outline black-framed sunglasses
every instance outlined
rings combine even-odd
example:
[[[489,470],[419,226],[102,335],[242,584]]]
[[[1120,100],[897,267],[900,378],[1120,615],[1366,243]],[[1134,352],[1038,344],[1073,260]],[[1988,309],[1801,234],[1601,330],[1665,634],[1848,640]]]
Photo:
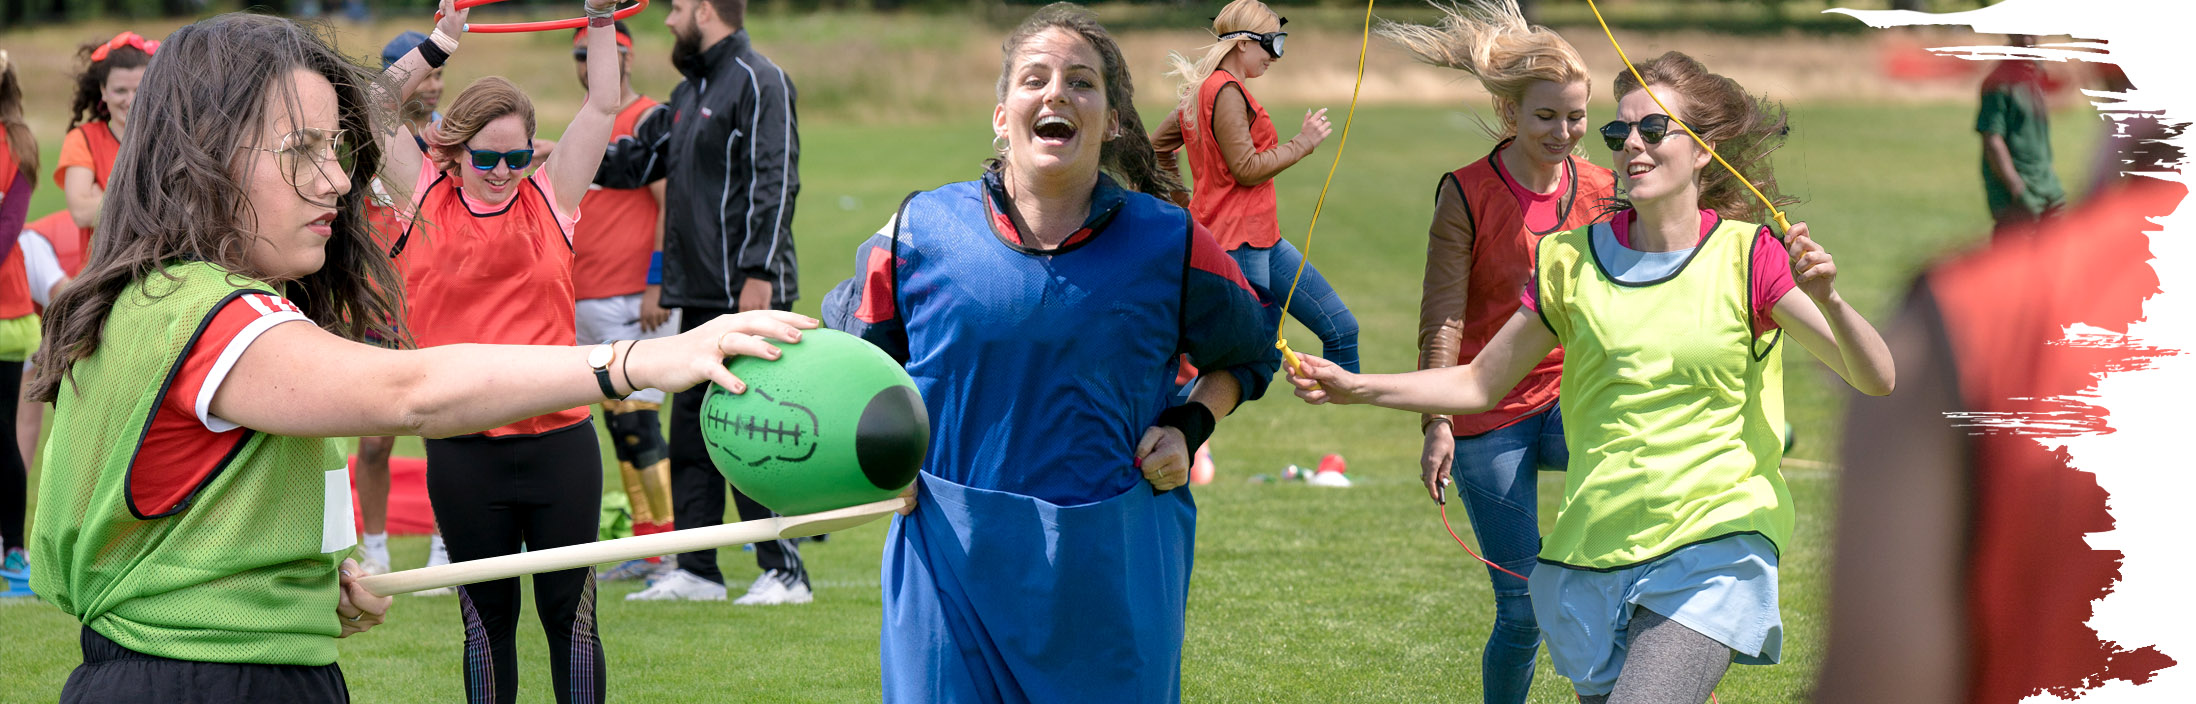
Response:
[[[1608,148],[1612,151],[1623,151],[1625,143],[1635,126],[1646,144],[1651,145],[1658,144],[1673,131],[1682,131],[1682,125],[1676,130],[1671,129],[1677,121],[1664,114],[1657,113],[1645,116],[1635,123],[1618,120],[1612,121],[1599,128]]]
[[[513,171],[525,169],[530,164],[534,154],[534,149],[524,149],[502,152],[474,149],[470,153],[472,166],[477,170],[488,171],[495,169],[499,161],[508,164]]]
[[[1241,30],[1221,34],[1218,38],[1224,40],[1239,37],[1247,37],[1255,39],[1260,46],[1272,56],[1277,59],[1281,57],[1283,52],[1285,39],[1287,35],[1287,31],[1278,31],[1267,33],[1258,33],[1245,30]],[[1279,25],[1285,27],[1288,18],[1282,17]]]

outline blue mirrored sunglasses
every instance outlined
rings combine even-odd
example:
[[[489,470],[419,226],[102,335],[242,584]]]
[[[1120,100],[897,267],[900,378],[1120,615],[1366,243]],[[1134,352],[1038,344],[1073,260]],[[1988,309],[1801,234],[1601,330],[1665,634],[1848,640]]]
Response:
[[[502,152],[475,149],[470,151],[472,167],[482,171],[494,170],[499,162],[508,163],[512,170],[520,170],[529,166],[534,155],[534,149],[525,149]]]

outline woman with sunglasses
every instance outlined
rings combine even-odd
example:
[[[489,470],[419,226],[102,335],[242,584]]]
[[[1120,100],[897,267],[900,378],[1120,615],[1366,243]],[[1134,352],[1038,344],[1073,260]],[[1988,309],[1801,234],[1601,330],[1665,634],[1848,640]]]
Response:
[[[1445,15],[1438,27],[1384,22],[1379,32],[1427,64],[1467,72],[1489,92],[1501,121],[1497,145],[1483,158],[1439,177],[1421,298],[1419,341],[1421,370],[1471,363],[1520,307],[1518,294],[1531,280],[1533,249],[1545,235],[1582,227],[1607,217],[1606,201],[1613,196],[1614,173],[1573,153],[1588,131],[1589,74],[1577,52],[1552,30],[1527,24],[1513,0],[1472,0],[1466,5],[1435,5]],[[1423,416],[1422,480],[1433,500],[1440,501],[1452,475],[1484,554],[1495,601],[1494,621],[1480,659],[1484,702],[1512,704],[1527,700],[1541,639],[1523,575],[1531,571],[1540,545],[1537,480],[1540,468],[1563,469],[1569,462],[1558,399],[1563,353],[1558,348],[1538,360],[1526,377],[1483,414]]]
[[[1358,375],[1309,357],[1296,392],[1310,403],[1364,403],[1429,413],[1474,413],[1486,411],[1560,343],[1565,352],[1561,410],[1570,457],[1563,508],[1529,579],[1531,600],[1555,666],[1587,704],[1609,701],[1704,702],[1730,663],[1773,664],[1781,658],[1782,626],[1777,603],[1779,551],[1791,540],[1796,516],[1781,474],[1783,419],[1781,340],[1786,334],[1861,392],[1881,397],[1895,386],[1891,354],[1875,328],[1837,294],[1837,265],[1803,224],[1794,224],[1783,243],[1767,228],[1745,221],[1763,214],[1746,187],[1676,124],[1681,119],[1765,192],[1775,192],[1766,155],[1783,141],[1783,110],[1674,51],[1638,68],[1672,114],[1664,114],[1629,71],[1615,81],[1619,117],[1602,131],[1623,171],[1624,197],[1609,221],[1542,238],[1522,305],[1471,364],[1393,375]]]
[[[569,344],[575,337],[572,235],[579,208],[610,138],[621,95],[615,90],[589,91],[586,102],[563,132],[557,155],[534,169],[534,105],[515,85],[499,76],[476,80],[450,102],[440,122],[424,134],[428,152],[410,148],[410,135],[379,134],[388,163],[382,178],[405,223],[389,250],[406,281],[406,330],[420,348],[466,343]],[[602,477],[596,434],[588,407],[576,405],[473,434],[426,441],[429,497],[451,561],[465,561],[596,540]],[[601,698],[606,667],[595,625],[592,569],[582,568],[533,576],[537,613],[548,638],[552,678],[559,701],[591,691]],[[515,634],[521,612],[519,579],[512,578],[458,587],[469,696],[512,702],[518,689]],[[384,79],[411,89],[458,48],[465,14],[446,3],[433,35],[386,70]],[[605,30],[587,37],[589,85],[620,86],[616,34]],[[607,28],[614,1],[593,0],[586,11]]]
[[[1257,291],[1278,301],[1285,293],[1304,258],[1280,233],[1273,177],[1310,155],[1332,131],[1323,109],[1306,112],[1299,135],[1283,144],[1266,110],[1248,93],[1244,82],[1265,75],[1285,51],[1285,21],[1259,0],[1234,0],[1221,10],[1210,29],[1219,39],[1195,62],[1179,54],[1170,55],[1175,75],[1182,76],[1177,109],[1166,118],[1152,138],[1161,168],[1180,182],[1176,153],[1186,149],[1195,180],[1190,191],[1163,194],[1186,208],[1236,262]],[[1352,370],[1357,369],[1357,321],[1316,268],[1305,267],[1289,312],[1321,339],[1324,355]]]
[[[726,353],[776,355],[756,334],[789,342],[814,321],[779,312],[722,318],[684,336],[599,347],[475,345],[394,351],[358,342],[402,308],[402,285],[365,222],[366,181],[382,167],[373,107],[367,93],[382,86],[314,34],[285,19],[239,12],[177,29],[145,76],[139,123],[127,132],[101,220],[110,234],[78,279],[53,301],[30,395],[57,404],[32,545],[39,596],[82,622],[83,663],[62,687],[61,702],[334,702],[347,700],[336,640],[380,624],[390,603],[357,587],[352,510],[340,438],[372,434],[451,437],[618,395],[639,386],[682,390],[708,379],[740,389],[721,365]]]

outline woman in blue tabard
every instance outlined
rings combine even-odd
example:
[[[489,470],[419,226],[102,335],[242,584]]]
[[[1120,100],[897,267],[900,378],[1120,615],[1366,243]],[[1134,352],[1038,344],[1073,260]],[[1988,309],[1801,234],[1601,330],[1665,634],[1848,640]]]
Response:
[[[1239,402],[1261,396],[1279,363],[1270,336],[1277,319],[1257,299],[1233,262],[1180,209],[1152,195],[1179,188],[1161,176],[1133,105],[1131,83],[1117,45],[1086,11],[1063,2],[1040,10],[1008,38],[993,122],[999,154],[978,179],[911,195],[890,222],[858,249],[856,275],[836,288],[823,304],[828,325],[862,336],[904,361],[936,423],[913,511],[893,524],[883,558],[882,676],[885,701],[1021,702],[1104,701],[1172,702],[1179,699],[1180,659],[1196,511],[1186,487],[1189,454]],[[1176,360],[1185,353],[1207,373],[1184,405],[1169,407]]]

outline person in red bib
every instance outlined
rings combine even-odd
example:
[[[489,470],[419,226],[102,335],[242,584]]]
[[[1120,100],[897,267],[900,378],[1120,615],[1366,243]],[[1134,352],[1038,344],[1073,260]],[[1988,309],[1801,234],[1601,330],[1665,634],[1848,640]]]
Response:
[[[661,307],[662,215],[665,181],[660,179],[641,189],[589,188],[580,209],[590,215],[578,223],[573,252],[573,283],[577,298],[575,313],[579,344],[595,344],[620,339],[643,339],[670,335],[678,330],[677,313]],[[623,400],[606,400],[601,406],[631,511],[634,534],[645,535],[673,530],[669,451],[658,417],[665,397],[661,390],[643,389]],[[618,94],[621,107],[612,128],[612,139],[631,138],[637,123],[662,106],[632,89],[630,67],[633,40],[623,22],[615,23],[620,75]],[[604,579],[637,579],[673,569],[672,563],[659,557],[626,562],[600,576]],[[574,56],[582,89],[589,89],[587,28],[574,32]]]
[[[1875,329],[1835,289],[1838,265],[1800,222],[1780,241],[1769,228],[1740,220],[1763,211],[1744,183],[1713,163],[1712,147],[1774,194],[1768,154],[1783,142],[1784,111],[1682,53],[1671,52],[1637,67],[1653,97],[1629,70],[1614,81],[1618,119],[1602,126],[1601,137],[1623,169],[1625,198],[1607,221],[1541,238],[1522,305],[1470,364],[1401,374],[1357,375],[1308,354],[1291,382],[1310,403],[1365,403],[1426,413],[1481,413],[1493,408],[1560,344],[1565,353],[1560,392],[1569,464],[1562,508],[1530,574],[1529,596],[1553,665],[1585,703],[1707,701],[1731,664],[1768,665],[1781,661],[1780,554],[1793,542],[1797,515],[1782,476],[1783,356],[1777,346],[1787,335],[1860,392],[1888,396],[1895,384],[1891,353]]]
[[[426,137],[426,155],[404,144],[412,134],[380,136],[390,163],[381,176],[405,225],[389,250],[404,274],[404,327],[421,348],[486,341],[492,344],[570,344],[578,334],[573,323],[573,240],[581,206],[619,113],[617,34],[599,30],[586,40],[590,93],[563,133],[557,155],[534,168],[534,103],[509,80],[486,76],[459,93]],[[593,542],[602,513],[602,467],[589,407],[573,406],[467,436],[426,441],[428,499],[453,562]],[[604,695],[607,671],[596,623],[593,567],[534,574],[534,600],[549,642],[549,670],[559,702]],[[518,696],[518,578],[463,585],[457,591],[466,644],[466,690],[473,699],[515,703]],[[467,13],[447,4],[433,34],[383,74],[410,91],[455,51]],[[613,1],[594,0],[585,6],[594,29],[608,29]]]
[[[1169,56],[1176,74],[1184,79],[1177,106],[1151,137],[1161,168],[1181,183],[1176,152],[1186,151],[1195,178],[1190,191],[1164,194],[1187,209],[1233,259],[1259,294],[1279,303],[1296,286],[1288,312],[1322,341],[1322,354],[1353,371],[1358,368],[1357,321],[1318,269],[1303,265],[1303,254],[1280,235],[1274,177],[1310,155],[1332,131],[1323,109],[1306,112],[1299,135],[1283,144],[1265,108],[1247,92],[1246,81],[1265,75],[1285,51],[1285,20],[1259,0],[1234,0],[1220,11],[1209,30],[1220,39],[1195,61],[1178,54]],[[1186,393],[1196,371],[1185,362],[1177,384]],[[1209,450],[1198,449],[1199,475],[1211,476]],[[1323,457],[1321,467],[1341,467],[1340,455]],[[1294,281],[1301,267],[1302,281]]]
[[[405,328],[420,348],[469,343],[570,345],[575,338],[574,239],[580,209],[622,106],[616,34],[600,30],[587,37],[588,100],[562,133],[558,154],[533,169],[534,108],[529,98],[508,80],[492,76],[475,81],[451,101],[441,121],[425,135],[427,153],[409,148],[410,133],[379,135],[389,162],[382,179],[406,224],[389,249],[405,279]],[[429,497],[452,562],[590,542],[597,538],[601,489],[599,450],[589,408],[575,405],[462,437],[426,440]],[[535,602],[550,645],[550,671],[558,701],[604,695],[607,673],[598,633],[592,568],[580,568],[534,575]],[[511,578],[458,587],[469,695],[477,700],[516,701],[518,685],[515,634],[521,611],[519,579]],[[446,5],[435,33],[385,71],[387,81],[412,88],[457,49],[466,13]],[[612,0],[592,0],[586,7],[595,29],[609,29]]]
[[[2126,576],[2121,551],[2093,546],[2091,536],[2116,530],[2108,496],[2095,473],[2076,466],[2062,443],[2075,436],[2129,431],[2089,400],[2109,370],[2141,369],[2161,352],[2127,336],[2161,289],[2150,237],[2161,218],[2186,207],[2187,185],[2143,175],[2173,172],[2180,153],[2164,140],[2176,132],[2154,116],[2134,115],[2107,121],[2104,181],[2090,197],[2018,237],[1993,237],[1986,248],[1947,259],[1918,278],[1888,336],[1902,378],[1916,381],[1896,399],[1854,398],[1847,411],[1825,667],[1813,700],[1827,704],[1934,702],[2010,704],[2041,696],[2072,701],[2115,681],[2143,683],[2177,662],[2154,644],[2112,642],[2091,625],[2100,601]],[[2107,72],[2108,91],[2129,93],[2126,77]],[[2154,465],[2174,473],[2184,466],[2168,460]]]
[[[358,587],[353,515],[340,438],[374,433],[447,437],[473,433],[648,387],[683,390],[705,380],[744,389],[722,366],[726,353],[776,356],[763,339],[793,341],[815,321],[781,312],[714,319],[688,335],[581,349],[566,337],[544,345],[455,345],[398,351],[361,343],[367,329],[394,336],[404,287],[362,217],[366,181],[383,167],[371,90],[388,90],[387,82],[362,72],[321,37],[283,18],[235,12],[180,28],[145,75],[140,124],[124,134],[125,158],[113,174],[102,220],[113,234],[51,305],[30,396],[56,405],[31,544],[39,597],[80,621],[83,661],[62,688],[60,702],[347,702],[336,640],[382,623],[390,601]]]
[[[25,528],[28,455],[17,452],[14,413],[18,405],[8,401],[18,395],[23,363],[35,347],[39,333],[39,319],[32,304],[22,250],[15,244],[24,229],[38,170],[37,144],[23,116],[21,83],[9,54],[0,49],[0,251],[5,251],[5,260],[0,262],[0,437],[0,499],[0,594],[19,595],[18,583],[27,585],[29,573]]]
[[[79,52],[86,60],[86,68],[77,75],[69,128],[53,178],[64,191],[68,207],[87,245],[100,216],[103,199],[119,153],[120,139],[128,123],[138,87],[150,61],[161,42],[147,40],[133,32],[123,32],[107,42],[83,46]]]
[[[1471,363],[1521,305],[1518,295],[1532,280],[1534,251],[1542,237],[1604,220],[1613,194],[1614,173],[1573,153],[1588,132],[1589,72],[1573,47],[1548,28],[1529,25],[1508,0],[1474,0],[1466,5],[1441,7],[1445,19],[1437,26],[1385,23],[1378,31],[1425,63],[1470,73],[1492,97],[1500,122],[1497,144],[1485,157],[1438,178],[1419,315],[1419,369],[1433,369]],[[1558,400],[1563,351],[1549,351],[1489,412],[1459,416],[1423,415],[1422,479],[1433,499],[1440,502],[1452,475],[1485,557],[1495,599],[1495,619],[1481,657],[1482,697],[1488,704],[1524,702],[1529,694],[1541,638],[1523,575],[1532,569],[1540,544],[1537,479],[1539,469],[1563,470],[1569,463]]]

